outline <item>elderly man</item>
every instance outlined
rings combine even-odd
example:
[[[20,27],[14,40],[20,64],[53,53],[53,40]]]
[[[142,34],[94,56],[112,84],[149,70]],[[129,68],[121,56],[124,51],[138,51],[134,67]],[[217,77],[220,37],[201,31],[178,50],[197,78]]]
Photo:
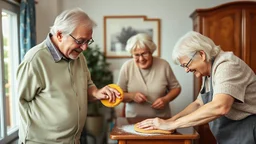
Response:
[[[97,89],[90,77],[90,73],[87,66],[86,60],[81,52],[87,49],[88,45],[94,42],[92,37],[93,31],[93,27],[96,25],[85,12],[78,8],[62,12],[55,20],[54,25],[51,27],[50,32],[44,41],[28,51],[18,69],[17,74],[19,102],[19,107],[21,119],[19,134],[20,143],[28,144],[47,143],[75,144],[79,143],[80,136],[84,126],[87,113],[87,104],[88,98],[97,99],[109,99],[109,101],[114,101],[120,95],[116,90],[106,86],[101,89]]]

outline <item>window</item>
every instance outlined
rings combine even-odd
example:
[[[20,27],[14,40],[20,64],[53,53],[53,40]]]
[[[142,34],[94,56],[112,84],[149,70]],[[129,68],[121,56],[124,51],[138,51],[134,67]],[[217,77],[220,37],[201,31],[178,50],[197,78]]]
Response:
[[[18,132],[18,99],[16,89],[16,82],[15,80],[16,72],[19,62],[19,39],[18,41],[19,35],[18,27],[19,15],[19,6],[9,3],[5,1],[0,1],[1,16],[0,23],[0,68],[1,66],[0,73],[0,143],[6,143],[18,137],[17,130]]]

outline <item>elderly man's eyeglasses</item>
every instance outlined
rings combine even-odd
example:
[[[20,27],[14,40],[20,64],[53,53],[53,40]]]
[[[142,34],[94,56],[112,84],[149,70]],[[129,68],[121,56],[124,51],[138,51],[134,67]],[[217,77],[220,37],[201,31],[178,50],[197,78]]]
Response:
[[[141,55],[143,58],[148,58],[150,54],[150,52],[143,52],[145,53],[137,54],[133,54],[133,58],[138,59],[139,59]]]
[[[79,40],[75,38],[75,37],[70,34],[69,34],[75,41],[78,45],[85,45],[83,44],[91,45],[94,41],[92,38],[88,40]]]
[[[195,52],[191,58],[188,62],[189,63],[179,65],[184,68],[186,68],[184,67],[188,68],[188,66],[192,61],[197,52]]]

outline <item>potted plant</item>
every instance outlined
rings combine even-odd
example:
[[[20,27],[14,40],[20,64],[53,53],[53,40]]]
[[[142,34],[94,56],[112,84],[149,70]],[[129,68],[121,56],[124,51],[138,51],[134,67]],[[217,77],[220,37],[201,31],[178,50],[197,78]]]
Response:
[[[101,88],[109,84],[113,83],[113,75],[111,71],[109,70],[109,66],[110,64],[106,61],[106,57],[105,56],[100,50],[98,46],[93,47],[88,47],[86,51],[83,52],[84,55],[87,61],[87,63],[89,70],[91,74],[91,78],[96,86],[98,87],[96,88]],[[100,134],[102,129],[103,129],[104,116],[100,113],[100,109],[102,105],[100,101],[96,101],[94,102],[88,102],[88,107],[87,118],[86,127],[87,131],[95,136]]]

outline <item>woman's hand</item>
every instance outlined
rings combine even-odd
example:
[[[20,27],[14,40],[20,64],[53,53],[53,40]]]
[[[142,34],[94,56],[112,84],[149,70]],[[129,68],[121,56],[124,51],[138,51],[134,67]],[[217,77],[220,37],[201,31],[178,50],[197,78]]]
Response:
[[[175,121],[166,120],[158,118],[155,118],[151,119],[147,119],[138,123],[138,127],[142,129],[149,130],[159,129],[164,130],[170,130],[168,131],[175,130],[176,128],[174,122]]]
[[[147,99],[145,95],[139,92],[137,92],[137,94],[136,92],[132,98],[134,102],[138,103],[142,103],[146,101]]]
[[[158,98],[154,103],[153,101],[152,108],[157,109],[164,109],[166,104],[169,102],[165,102],[167,101],[163,98],[165,97],[162,97]]]

